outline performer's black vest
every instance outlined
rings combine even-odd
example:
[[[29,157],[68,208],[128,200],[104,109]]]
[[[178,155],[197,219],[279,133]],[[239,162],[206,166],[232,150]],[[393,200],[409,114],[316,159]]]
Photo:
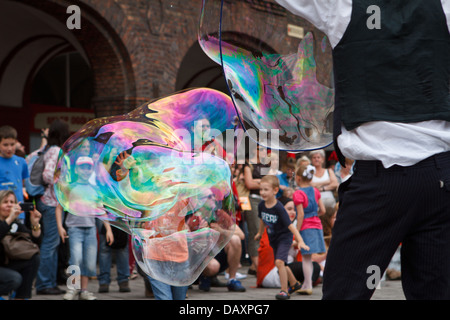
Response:
[[[333,50],[333,57],[336,95],[335,104],[334,133],[335,148],[339,156],[340,162],[344,161],[337,145],[337,139],[343,124],[347,130],[351,130],[366,122],[375,121],[387,121],[409,123],[430,120],[443,120],[450,121],[450,36],[441,0],[354,0],[351,20],[341,40]],[[372,11],[375,4],[379,10]],[[381,23],[377,29],[378,17]]]

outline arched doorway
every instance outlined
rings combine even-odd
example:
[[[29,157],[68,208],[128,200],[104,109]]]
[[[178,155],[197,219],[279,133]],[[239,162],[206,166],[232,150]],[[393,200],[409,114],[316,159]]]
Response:
[[[216,63],[205,54],[197,41],[196,41],[187,52],[182,61],[178,72],[176,84],[176,91],[193,87],[207,87],[221,91],[229,95],[229,91],[223,73],[222,66]],[[243,33],[235,32],[225,32],[221,34],[225,42],[236,43],[240,47],[245,48],[250,51],[252,51],[263,48],[265,52],[276,53],[275,50],[261,40],[257,39]]]
[[[204,53],[199,44],[195,42],[188,51],[181,62],[177,77],[176,86],[176,91],[196,87],[205,87],[214,89],[229,94],[223,74],[223,71],[221,66],[213,61]]]
[[[0,37],[2,41],[0,58],[0,125],[8,124],[14,126],[18,131],[20,140],[27,148],[27,152],[33,151],[40,144],[40,129],[47,127],[57,116],[69,122],[72,132],[91,119],[101,116],[123,113],[134,107],[135,88],[133,71],[127,51],[114,30],[99,13],[83,3],[78,3],[82,13],[82,28],[78,30],[67,29],[66,22],[70,15],[66,11],[70,3],[63,0],[52,0],[38,1],[22,0],[16,1],[0,0],[1,5],[0,16]]]

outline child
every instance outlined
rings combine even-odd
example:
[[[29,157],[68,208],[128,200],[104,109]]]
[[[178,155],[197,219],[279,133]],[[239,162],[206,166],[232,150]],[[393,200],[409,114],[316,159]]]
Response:
[[[296,173],[296,181],[299,189],[294,192],[293,198],[297,211],[297,227],[306,244],[310,247],[308,250],[301,250],[303,271],[305,280],[299,293],[308,295],[312,295],[312,275],[313,271],[312,256],[313,253],[322,253],[326,252],[321,221],[318,215],[325,213],[325,208],[323,203],[320,198],[320,191],[310,185],[316,169],[310,165],[300,165]]]
[[[66,219],[66,225],[68,229],[70,253],[70,259],[69,264],[79,266],[81,270],[80,293],[75,288],[68,290],[64,297],[65,300],[73,300],[79,294],[80,300],[96,300],[96,298],[92,293],[87,291],[89,277],[96,277],[97,247],[97,231],[94,217],[89,214],[98,213],[89,211],[91,207],[92,201],[96,201],[96,192],[89,183],[89,179],[92,173],[94,164],[91,158],[82,156],[77,159],[75,168],[76,178],[76,182],[71,191],[69,197],[69,212],[79,213],[84,211],[87,216],[81,216],[73,214],[69,214]],[[62,208],[59,204],[56,211],[56,218],[58,227],[58,231],[63,242],[68,238],[66,231],[62,225]],[[107,242],[112,243],[113,240],[112,231],[109,223],[104,222],[106,233]]]
[[[17,132],[12,126],[2,126],[0,129],[0,190],[12,190],[16,196],[18,203],[23,203],[24,199],[24,185],[25,179],[29,177],[28,167],[24,159],[15,155],[17,138]],[[23,223],[25,219],[25,214],[22,212],[18,218]]]
[[[279,188],[279,179],[274,176],[268,175],[261,178],[260,189],[260,194],[263,200],[258,207],[258,215],[260,219],[260,225],[259,230],[254,239],[259,241],[264,231],[264,227],[267,226],[267,232],[270,244],[273,249],[275,258],[275,264],[279,272],[281,287],[280,293],[276,295],[276,299],[285,300],[290,298],[288,291],[288,280],[291,285],[291,292],[296,292],[300,289],[300,285],[289,268],[285,266],[287,259],[293,240],[292,234],[294,234],[297,244],[298,249],[309,250],[298,231],[292,223],[283,205],[276,198]]]

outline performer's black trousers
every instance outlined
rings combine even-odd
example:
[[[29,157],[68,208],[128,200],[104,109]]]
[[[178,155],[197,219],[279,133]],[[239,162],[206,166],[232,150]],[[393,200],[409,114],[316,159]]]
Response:
[[[332,238],[325,264],[323,290],[323,299],[370,299],[374,290],[373,280],[376,275],[376,267],[383,274],[397,248],[401,244],[402,284],[406,299],[450,299],[450,151],[428,158],[415,165],[407,167],[396,166],[385,169],[379,161],[356,161],[355,172],[349,181],[341,185],[339,191],[340,206],[332,233]]]

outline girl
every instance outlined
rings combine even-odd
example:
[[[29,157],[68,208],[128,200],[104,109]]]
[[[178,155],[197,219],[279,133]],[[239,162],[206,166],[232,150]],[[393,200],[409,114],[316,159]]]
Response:
[[[310,165],[302,165],[297,169],[296,176],[296,183],[300,188],[293,193],[293,200],[297,210],[297,227],[306,244],[311,249],[307,250],[301,249],[303,271],[305,280],[299,293],[308,295],[312,295],[312,275],[313,271],[312,254],[325,252],[325,245],[324,241],[321,221],[318,215],[325,213],[325,208],[320,196],[320,191],[310,185],[316,169]]]

